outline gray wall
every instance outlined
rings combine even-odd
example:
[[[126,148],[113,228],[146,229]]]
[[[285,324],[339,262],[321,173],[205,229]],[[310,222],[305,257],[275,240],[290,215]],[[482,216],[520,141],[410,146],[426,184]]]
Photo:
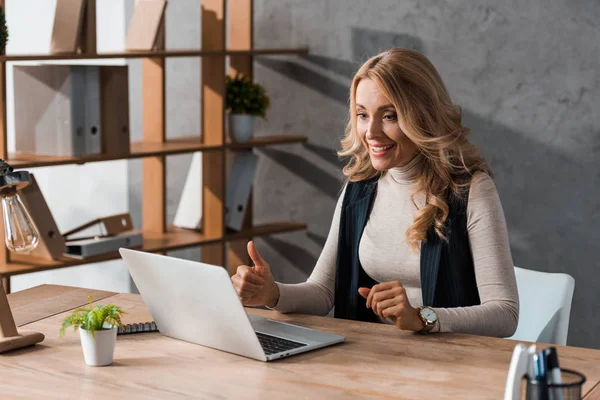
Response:
[[[411,47],[422,51],[437,66],[454,100],[464,108],[464,123],[472,129],[472,138],[490,162],[506,215],[515,265],[530,269],[571,274],[576,281],[569,337],[570,345],[600,348],[598,310],[594,295],[600,281],[598,257],[591,251],[600,238],[600,176],[596,159],[600,149],[600,114],[595,112],[600,101],[600,85],[597,71],[600,60],[600,11],[595,0],[463,1],[383,0],[368,3],[356,0],[255,0],[255,47],[310,47],[309,57],[260,57],[255,64],[255,78],[266,86],[273,102],[266,122],[260,122],[259,135],[286,132],[307,135],[310,143],[257,150],[261,157],[255,188],[255,221],[294,220],[307,222],[309,231],[268,237],[258,241],[259,248],[273,267],[276,278],[288,282],[302,281],[311,272],[325,240],[341,182],[341,165],[334,154],[347,117],[347,93],[350,80],[360,61],[391,46]],[[169,135],[197,130],[198,102],[196,65],[190,64],[168,76],[169,100]],[[181,47],[198,39],[198,1],[177,1],[169,3],[168,45]],[[181,157],[181,161],[169,161],[169,191],[174,204],[178,201],[190,158]],[[132,167],[129,178],[139,180],[139,172]]]

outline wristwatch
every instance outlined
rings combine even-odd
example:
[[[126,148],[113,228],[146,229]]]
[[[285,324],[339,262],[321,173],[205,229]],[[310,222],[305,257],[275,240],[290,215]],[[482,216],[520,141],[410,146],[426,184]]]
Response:
[[[437,315],[433,309],[429,307],[425,306],[420,306],[418,309],[418,315],[425,325],[423,329],[420,332],[426,333],[432,330],[437,322]]]

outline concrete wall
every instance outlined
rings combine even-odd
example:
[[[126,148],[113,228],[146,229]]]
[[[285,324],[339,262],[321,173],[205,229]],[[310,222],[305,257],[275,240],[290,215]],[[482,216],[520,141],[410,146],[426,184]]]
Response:
[[[276,278],[287,282],[301,282],[312,270],[328,233],[332,213],[341,185],[341,166],[335,154],[347,117],[347,94],[351,77],[362,60],[392,46],[409,47],[420,50],[430,58],[446,82],[454,101],[463,106],[465,124],[472,129],[472,140],[480,146],[495,172],[495,179],[506,214],[515,265],[530,269],[571,274],[576,281],[569,340],[570,345],[600,348],[598,310],[595,304],[595,288],[600,284],[599,259],[592,250],[600,238],[599,178],[597,157],[600,150],[600,114],[595,111],[600,101],[600,86],[597,71],[600,58],[600,12],[594,0],[517,1],[463,0],[448,2],[425,0],[380,0],[371,3],[355,0],[255,0],[255,47],[310,47],[308,57],[260,57],[255,64],[255,79],[265,85],[273,101],[266,120],[259,123],[258,135],[285,132],[307,135],[310,143],[262,149],[255,190],[255,221],[295,220],[308,222],[308,231],[259,239],[258,246],[272,266]],[[199,129],[198,65],[188,59],[168,69],[168,136],[191,133]],[[196,0],[180,0],[169,3],[167,37],[168,47],[184,47],[199,44],[199,6]],[[169,215],[171,221],[184,183],[190,156],[169,158]],[[130,189],[129,204],[139,221],[139,183]],[[130,162],[129,182],[140,182],[138,162]],[[183,256],[197,258],[198,252]]]
[[[506,214],[515,264],[525,268],[553,272],[567,272],[575,278],[576,284],[569,335],[570,345],[600,348],[600,322],[594,294],[600,282],[600,260],[594,251],[600,239],[600,180],[598,157],[600,150],[600,82],[598,71],[600,56],[600,10],[594,0],[462,1],[382,0],[369,3],[353,0],[306,1],[298,0],[255,0],[255,43],[257,47],[308,46],[311,54],[305,58],[262,58],[257,61],[256,78],[266,86],[274,102],[263,130],[274,132],[282,129],[309,136],[310,144],[304,147],[265,150],[257,182],[256,209],[257,220],[274,216],[308,221],[309,233],[263,240],[261,245],[279,277],[291,281],[300,280],[311,270],[326,236],[335,202],[340,165],[334,156],[347,114],[347,87],[359,61],[389,47],[398,46],[417,48],[430,58],[444,79],[454,100],[464,108],[464,123],[472,129],[472,140],[479,145],[491,165]]]

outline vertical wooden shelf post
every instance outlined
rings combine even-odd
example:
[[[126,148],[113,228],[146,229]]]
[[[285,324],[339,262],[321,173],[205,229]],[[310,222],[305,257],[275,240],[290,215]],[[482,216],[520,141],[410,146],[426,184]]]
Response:
[[[142,63],[142,98],[143,115],[142,126],[144,142],[164,143],[166,139],[166,83],[165,58],[143,58]],[[160,233],[166,233],[166,157],[162,155],[143,159],[142,224],[143,230]],[[159,49],[165,49],[165,35],[163,34],[158,45]],[[164,15],[161,24],[164,32],[165,19]]]
[[[201,58],[201,122],[203,142],[208,145],[223,145],[225,141],[224,112],[225,98],[225,57],[219,56]],[[202,153],[203,211],[202,210],[203,232],[206,236],[224,238],[225,234],[224,218],[225,212],[225,151],[224,147],[219,151]],[[203,0],[201,9],[202,45],[202,50],[224,50],[226,41],[225,30],[226,0]],[[225,266],[225,243],[223,238],[218,244],[204,246],[201,251],[201,258],[203,262]]]
[[[229,28],[228,36],[229,44],[228,48],[232,50],[251,50],[253,47],[253,0],[237,0],[234,7],[232,7],[228,10]],[[227,261],[228,269],[231,274],[235,274],[238,265],[250,265],[250,260],[246,250],[247,239],[228,242]],[[237,73],[241,73],[253,78],[253,59],[251,55],[237,56],[230,56],[229,75],[234,77]],[[251,193],[247,206],[243,229],[252,227],[252,195]]]
[[[7,86],[6,77],[6,61],[0,61],[0,100],[2,104],[0,106],[0,158],[4,160],[8,159],[7,126],[7,107],[6,84]],[[0,263],[5,264],[9,262],[9,253],[4,243],[4,240],[0,244]],[[6,293],[10,293],[10,277],[2,277],[2,285]],[[4,230],[3,219],[0,217],[0,225],[1,237],[4,239]],[[6,13],[5,0],[0,0],[0,5]]]

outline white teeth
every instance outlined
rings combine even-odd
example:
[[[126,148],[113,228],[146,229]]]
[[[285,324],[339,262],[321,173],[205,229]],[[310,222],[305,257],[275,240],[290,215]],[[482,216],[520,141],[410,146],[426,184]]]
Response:
[[[394,146],[392,145],[387,145],[389,146],[373,147],[372,147],[374,151],[379,152],[389,149]]]

